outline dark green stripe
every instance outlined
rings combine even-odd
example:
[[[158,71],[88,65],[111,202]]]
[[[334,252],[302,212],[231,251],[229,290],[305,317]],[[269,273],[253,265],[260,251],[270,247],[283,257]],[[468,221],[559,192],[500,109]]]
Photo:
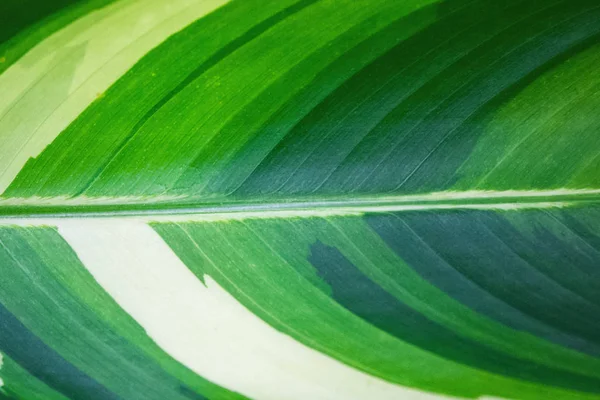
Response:
[[[188,370],[157,347],[144,330],[111,299],[85,269],[73,251],[55,229],[34,227],[2,227],[0,231],[1,242],[6,248],[0,247],[0,272],[11,285],[0,285],[0,299],[6,308],[20,318],[27,327],[68,361],[123,398],[166,399],[186,399],[190,391],[222,398],[238,399],[243,397],[217,386]],[[189,388],[187,392],[181,390],[182,384]]]
[[[216,174],[208,186],[202,192],[225,194],[235,197],[255,196],[263,193],[264,187],[259,181],[272,183],[286,175],[279,169],[266,169],[264,163],[275,152],[291,149],[280,143],[307,120],[327,115],[329,120],[335,120],[335,107],[340,104],[339,92],[348,91],[361,98],[360,86],[355,86],[353,82],[360,81],[362,86],[366,82],[369,87],[375,86],[376,77],[380,75],[385,76],[383,69],[394,68],[398,61],[390,57],[390,53],[396,53],[400,43],[415,43],[417,38],[430,38],[447,37],[446,32],[442,33],[437,30],[438,26],[450,24],[455,29],[453,16],[462,12],[464,8],[470,7],[474,0],[450,0],[425,6],[395,20],[379,31],[375,32],[342,54],[275,112],[258,128],[256,133],[222,170],[227,173]],[[376,16],[354,27],[321,51],[330,52],[332,48],[342,48],[344,41],[367,30],[369,25],[376,23],[380,16]],[[202,162],[206,155],[201,153],[190,167],[186,176],[178,182],[181,188],[194,187],[192,177],[202,176]],[[273,85],[268,89],[269,94],[287,90],[284,77],[280,85],[283,89]],[[306,64],[313,62],[311,58],[324,57],[318,53],[305,60]],[[415,49],[419,54],[423,52],[423,46],[420,42]],[[327,120],[319,124],[323,131],[327,131]],[[246,170],[240,174],[231,174],[237,170]],[[431,22],[432,14],[438,18],[435,22]],[[212,141],[223,140],[219,135]],[[346,134],[346,139],[351,140],[350,134]],[[477,10],[477,16],[481,16],[481,10]],[[431,24],[436,28],[432,31]],[[449,18],[453,22],[446,22]],[[357,128],[363,125],[357,124]]]
[[[36,22],[66,7],[82,1],[82,0],[2,0],[0,3],[0,44],[19,32],[19,31]]]
[[[102,164],[98,167],[98,171],[90,177],[88,181],[80,187],[79,191],[73,195],[76,196],[83,194],[96,180],[117,155],[135,136],[144,124],[159,110],[170,100],[191,84],[194,80],[225,58],[269,29],[289,17],[301,11],[320,0],[303,0],[283,10],[282,10],[253,27],[248,31],[231,42],[222,48],[194,70],[182,81],[174,88],[163,97],[150,109],[146,113],[135,125],[129,133],[118,146],[114,148],[110,156],[105,159]]]
[[[597,2],[586,1],[551,3],[543,2],[516,3],[499,13],[490,15],[474,13],[472,9],[455,19],[456,25],[446,28],[446,34],[431,36],[437,39],[454,35],[457,28],[474,21],[479,23],[476,29],[470,29],[442,49],[421,60],[421,56],[440,42],[422,37],[418,53],[402,45],[391,62],[375,64],[354,80],[352,86],[344,87],[318,107],[281,141],[256,169],[236,195],[281,194],[305,195],[356,192],[362,193],[435,191],[445,189],[437,182],[453,183],[457,167],[467,158],[481,131],[473,130],[472,118],[496,98],[558,56],[568,53],[598,32]],[[420,60],[391,84],[387,81],[409,64],[408,60]]]
[[[85,400],[101,400],[118,399],[119,397],[71,364],[27,329],[23,324],[0,303],[0,350],[5,353],[30,373],[50,387],[70,398]]]
[[[404,220],[397,216],[371,214],[366,217],[369,226],[381,237],[391,250],[395,252],[417,272],[420,276],[452,297],[477,312],[500,322],[507,326],[520,331],[524,331],[558,344],[595,356],[600,356],[600,346],[584,339],[557,329],[544,322],[536,319],[485,290],[454,267],[455,261],[441,257],[426,239],[417,234]],[[425,219],[427,211],[414,216],[416,224],[420,214]]]
[[[26,197],[35,193],[45,196],[51,193],[74,193],[92,176],[98,173],[98,167],[126,137],[136,124],[157,101],[165,96],[194,70],[222,48],[259,23],[298,0],[283,0],[262,5],[257,1],[233,1],[210,13],[169,38],[159,46],[149,52],[129,71],[107,90],[106,95],[93,103],[36,158],[28,161],[3,196]],[[66,165],[70,171],[76,169],[78,174],[70,174],[70,178],[59,173]],[[85,148],[86,157],[82,157],[79,148]],[[172,68],[175,59],[178,68]],[[134,94],[138,89],[144,95]]]
[[[366,276],[355,266],[336,248],[317,242],[312,246],[309,260],[321,277],[332,287],[332,297],[346,308],[370,323],[404,341],[408,342],[446,358],[471,366],[507,376],[575,390],[600,393],[600,381],[595,379],[538,364],[530,361],[514,357],[462,336],[427,318],[398,300]]]
[[[599,29],[595,21],[598,17],[597,2],[585,0],[574,3],[569,1],[550,6],[545,2],[526,18],[509,18],[505,27],[500,32],[471,50],[404,101],[382,121],[381,125],[368,134],[375,134],[378,145],[377,161],[369,173],[358,186],[358,191],[408,193],[433,191],[446,189],[436,184],[442,179],[454,180],[456,168],[468,157],[482,131],[472,128],[472,118],[490,101],[537,68]],[[466,143],[454,139],[461,129],[468,129]]]
[[[48,37],[79,18],[95,10],[103,7],[118,0],[92,0],[82,1],[76,0],[74,5],[62,9],[38,21],[19,31],[17,34],[0,44],[0,58],[4,60],[0,64],[0,74],[2,73],[21,58],[26,53]],[[44,1],[44,4],[52,4],[52,1]]]
[[[256,196],[273,193],[293,174],[297,166],[291,156],[301,156],[315,150],[319,140],[333,132],[338,132],[343,136],[346,143],[352,142],[357,134],[368,128],[371,119],[375,118],[390,105],[390,97],[403,98],[399,85],[405,85],[408,80],[401,73],[416,60],[445,44],[446,39],[458,36],[457,31],[464,34],[463,28],[490,17],[490,10],[476,2],[465,7],[465,2],[448,1],[426,7],[435,9],[439,19],[430,26],[408,38],[397,43],[383,54],[357,71],[330,94],[312,106],[312,110],[290,126],[280,140],[261,161],[235,192],[236,197]],[[392,40],[393,35],[387,32],[403,32],[404,26],[409,26],[426,10],[422,9],[402,18],[380,33],[363,41],[367,43],[378,40]],[[279,130],[281,126],[286,126],[289,115],[274,115],[269,121],[272,130]],[[341,145],[332,150],[326,144],[321,147],[329,151],[328,161],[337,159],[347,146]],[[364,118],[347,120],[348,115],[367,108]],[[308,182],[325,171],[311,169],[311,176],[304,176]],[[263,135],[271,135],[267,126]],[[394,83],[395,76],[402,77]],[[364,47],[362,42],[357,48]],[[351,66],[353,61],[346,61]],[[257,135],[258,142],[261,135]]]
[[[526,314],[559,330],[592,342],[596,353],[600,342],[600,307],[548,276],[572,269],[576,259],[582,255],[580,248],[571,239],[560,233],[560,229],[542,211],[524,210],[518,213],[506,215],[489,211],[446,211],[396,214],[398,219],[402,221],[430,247],[449,266],[490,294]],[[544,267],[545,274],[533,266],[540,264],[537,259],[548,250],[544,242],[550,238],[548,228],[553,229],[553,243],[568,257],[544,258],[549,264]],[[415,250],[400,243],[393,244],[394,239],[384,232],[382,237],[404,260],[415,259]],[[419,271],[426,267],[424,263],[413,262],[412,266]],[[590,261],[600,266],[600,257]],[[579,279],[594,279],[581,273]],[[573,268],[570,279],[577,279]],[[456,289],[452,295],[456,296]]]

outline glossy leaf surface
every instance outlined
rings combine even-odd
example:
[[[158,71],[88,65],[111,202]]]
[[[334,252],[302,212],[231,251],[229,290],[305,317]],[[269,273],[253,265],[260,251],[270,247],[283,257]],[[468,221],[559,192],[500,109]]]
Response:
[[[0,399],[371,399],[428,398],[595,399],[600,395],[600,130],[600,6],[596,1],[356,0],[147,0],[7,1],[0,8],[0,343]]]

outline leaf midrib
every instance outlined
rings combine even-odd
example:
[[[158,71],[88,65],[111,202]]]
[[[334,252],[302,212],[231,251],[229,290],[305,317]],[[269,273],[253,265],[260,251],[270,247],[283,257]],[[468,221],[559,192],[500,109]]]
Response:
[[[153,198],[141,199],[76,199],[0,199],[0,219],[25,218],[102,218],[151,216],[214,215],[239,214],[269,217],[278,215],[293,216],[313,213],[336,215],[341,214],[446,209],[515,209],[561,207],[580,205],[600,204],[600,189],[579,190],[525,191],[479,192],[450,192],[397,196],[373,196],[305,198],[278,198],[237,200],[231,199],[212,200],[187,198],[153,201]]]

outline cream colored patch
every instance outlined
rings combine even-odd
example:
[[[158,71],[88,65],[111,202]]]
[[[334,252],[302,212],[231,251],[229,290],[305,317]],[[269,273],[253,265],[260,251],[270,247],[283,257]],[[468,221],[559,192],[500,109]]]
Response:
[[[227,2],[227,0],[122,0],[85,16],[45,39],[4,72],[0,78],[0,194],[5,190],[29,158],[37,156],[62,131],[97,98],[142,57],[168,37]]]
[[[250,397],[263,400],[303,399],[431,399],[439,397],[394,385],[351,368],[298,342],[276,330],[246,309],[209,277],[205,276],[206,286],[189,270],[155,231],[147,225],[133,221],[65,221],[58,224],[59,231],[75,251],[83,263],[99,283],[146,331],[153,340],[173,357],[200,375],[224,387]]]
[[[3,356],[1,352],[0,355],[0,371],[3,365]],[[0,376],[0,387],[1,389],[4,385],[4,382]]]

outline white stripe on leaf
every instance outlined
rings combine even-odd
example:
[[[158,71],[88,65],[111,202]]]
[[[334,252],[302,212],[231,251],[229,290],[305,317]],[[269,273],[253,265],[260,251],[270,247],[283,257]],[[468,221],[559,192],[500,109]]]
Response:
[[[388,399],[426,399],[439,397],[394,385],[351,368],[298,342],[273,328],[245,308],[208,276],[204,277],[206,286],[191,272],[150,226],[131,220],[112,221],[104,220],[74,221],[66,220],[58,224],[59,231],[99,283],[146,331],[153,340],[173,357],[200,375],[224,387],[256,399],[363,399],[367,398]]]

